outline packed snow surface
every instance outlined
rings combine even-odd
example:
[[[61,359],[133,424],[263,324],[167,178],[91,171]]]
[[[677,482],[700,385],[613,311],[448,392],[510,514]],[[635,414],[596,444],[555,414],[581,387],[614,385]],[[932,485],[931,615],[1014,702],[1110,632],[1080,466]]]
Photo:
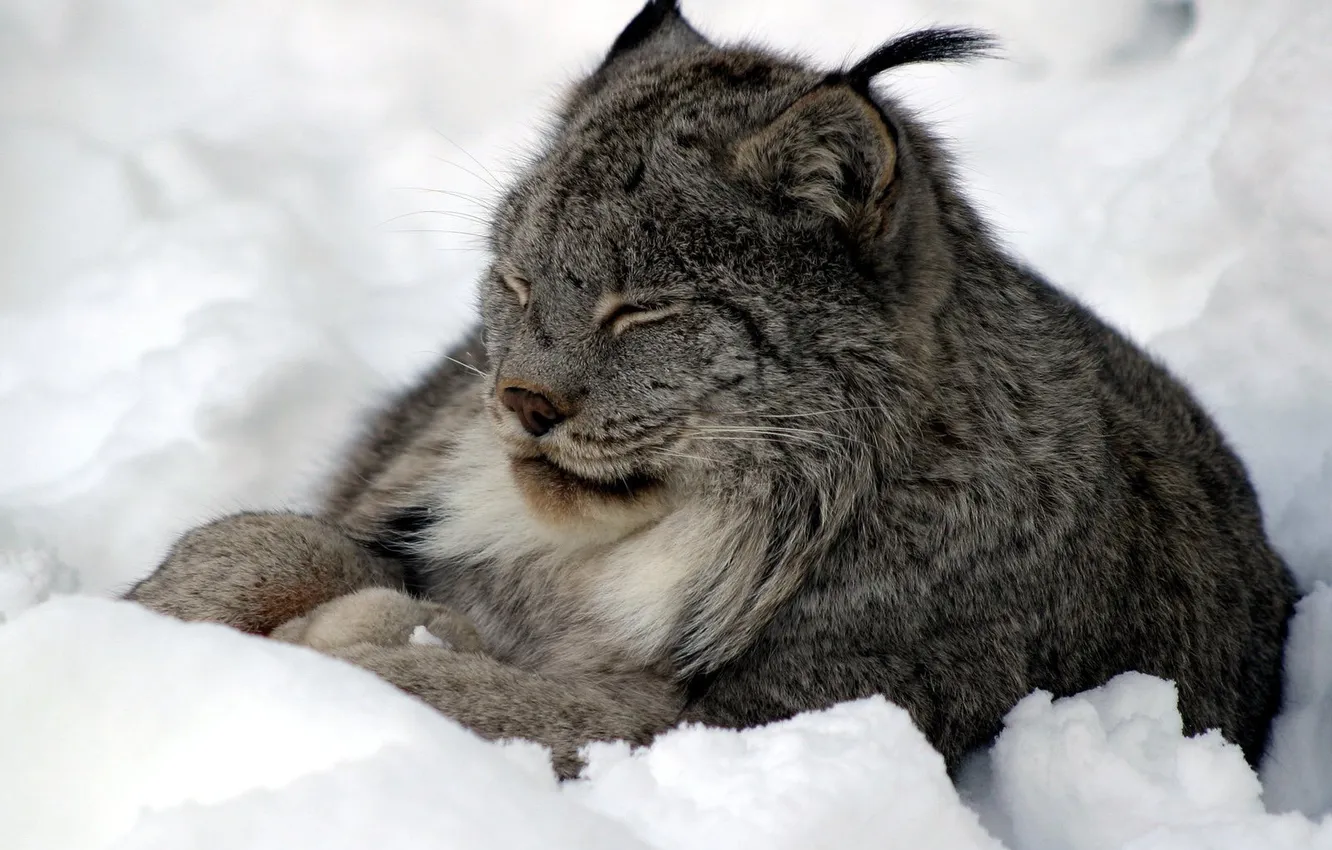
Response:
[[[760,38],[836,66],[902,29],[937,22],[986,25],[1005,39],[1007,59],[968,67],[906,69],[888,81],[950,139],[973,197],[1016,251],[1163,358],[1199,392],[1251,467],[1273,536],[1307,592],[1291,628],[1286,706],[1259,776],[1217,734],[1183,737],[1172,684],[1132,673],[1067,700],[1035,692],[1011,711],[999,740],[970,759],[955,789],[938,757],[899,709],[878,697],[743,733],[682,728],[643,751],[597,744],[583,780],[557,786],[538,747],[488,744],[369,675],[302,649],[157,617],[125,603],[59,594],[113,595],[151,568],[180,530],[241,507],[305,507],[360,412],[423,368],[474,316],[471,286],[483,261],[477,218],[529,146],[560,87],[589,67],[638,8],[636,0],[547,3],[428,0],[0,0],[0,847],[25,848],[323,847],[764,848],[1332,848],[1332,553],[1332,99],[1332,5],[1322,0],[717,0],[684,4],[698,27],[718,37]]]

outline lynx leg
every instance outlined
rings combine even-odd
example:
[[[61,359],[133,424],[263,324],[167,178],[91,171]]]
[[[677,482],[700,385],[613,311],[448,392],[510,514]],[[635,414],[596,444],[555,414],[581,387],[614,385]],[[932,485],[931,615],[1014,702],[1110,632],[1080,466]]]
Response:
[[[584,765],[578,750],[588,742],[624,740],[637,745],[647,744],[658,734],[678,722],[683,706],[683,692],[673,681],[648,672],[620,673],[547,674],[520,669],[479,653],[466,653],[430,646],[386,646],[362,643],[333,650],[330,654],[365,668],[441,711],[483,737],[494,740],[515,738],[534,741],[551,749],[556,772],[562,778],[574,778]]]
[[[447,606],[419,599],[389,588],[371,587],[324,603],[309,614],[287,622],[271,633],[274,639],[307,646],[322,652],[330,652],[360,643],[369,643],[385,646],[407,646],[413,642],[418,629],[425,629],[436,645],[462,652],[478,652],[483,648],[477,631],[466,617]]]
[[[308,516],[286,513],[246,513],[227,517],[188,532],[177,542],[159,568],[124,596],[151,609],[183,620],[219,622],[265,636],[281,624],[308,613],[320,604],[370,586],[400,587],[399,568],[392,562],[366,551],[331,523]]]

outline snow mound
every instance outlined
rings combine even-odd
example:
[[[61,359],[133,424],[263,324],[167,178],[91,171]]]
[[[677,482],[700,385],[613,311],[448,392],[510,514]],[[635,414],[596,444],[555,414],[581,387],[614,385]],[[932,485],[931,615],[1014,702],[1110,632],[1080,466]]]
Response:
[[[1221,825],[1243,826],[1246,834],[1271,833],[1273,839],[1287,835],[1287,820],[1308,829],[1308,822],[1298,816],[1279,818],[1266,815],[1260,798],[1262,787],[1238,748],[1213,731],[1191,738],[1184,737],[1173,683],[1132,672],[1077,697],[1054,701],[1046,693],[1028,696],[1009,715],[992,754],[1000,807],[1011,823],[1015,845],[1033,850],[1102,850],[1157,842],[1167,833],[1184,845],[1208,843],[1201,839]],[[1332,840],[1331,824],[1323,838]]]
[[[61,562],[50,551],[37,549],[8,550],[0,549],[0,624],[38,603],[45,601],[54,593],[71,592],[77,588],[77,574]]]
[[[249,636],[216,625],[179,623],[123,602],[71,597],[46,602],[0,627],[0,822],[6,850],[61,848],[252,848],[505,847],[723,849],[754,846],[794,850],[925,846],[949,850],[1073,850],[1186,847],[1332,848],[1332,816],[1316,822],[1297,813],[1267,814],[1260,800],[1261,787],[1238,750],[1214,733],[1184,738],[1171,683],[1128,673],[1097,689],[1065,700],[1035,693],[1014,708],[993,748],[963,784],[970,805],[964,805],[935,752],[903,711],[877,696],[746,732],[687,727],[663,735],[652,747],[633,751],[623,744],[592,744],[583,779],[558,785],[545,750],[527,743],[488,743],[368,673],[305,649]],[[1332,591],[1324,587],[1300,611],[1301,632],[1328,628]],[[1326,727],[1332,710],[1323,692],[1320,722]]]
[[[1332,650],[1332,587],[1319,583],[1313,592],[1298,604],[1287,646],[1285,709],[1273,726],[1273,741],[1264,765],[1265,802],[1275,811],[1295,810],[1313,816],[1332,811]]]
[[[902,847],[930,847],[945,850],[1001,847],[980,826],[977,815],[963,806],[947,775],[942,757],[927,743],[906,712],[878,696],[743,733],[705,728],[687,728],[665,735],[650,748],[631,753],[626,745],[594,744],[584,782],[571,785],[568,794],[607,816],[626,822],[651,846],[674,849],[747,846],[796,850],[806,848],[875,848],[889,835]]]
[[[626,831],[563,798],[548,766],[535,771],[528,750],[525,764],[370,674],[304,649],[249,637],[222,626],[176,623],[127,603],[69,597],[44,604],[0,628],[0,766],[0,818],[6,850],[110,847],[289,847],[358,848],[405,846],[438,834],[440,847],[633,847]]]
[[[594,745],[586,780],[558,786],[544,751],[531,745],[488,743],[368,673],[304,649],[248,636],[220,626],[178,623],[127,603],[72,597],[45,603],[0,629],[0,765],[0,818],[6,850],[64,847],[369,848],[387,846],[472,847],[850,848],[878,846],[884,834],[929,839],[942,848],[999,848],[958,799],[939,757],[900,709],[877,697],[743,733],[687,728],[666,735],[650,750],[633,753],[617,745]]]

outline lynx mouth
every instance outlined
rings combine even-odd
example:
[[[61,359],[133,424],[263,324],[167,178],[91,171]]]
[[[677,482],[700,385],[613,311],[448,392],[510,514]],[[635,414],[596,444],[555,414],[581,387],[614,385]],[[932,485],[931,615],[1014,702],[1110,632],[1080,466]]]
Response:
[[[660,481],[652,476],[640,473],[634,473],[595,478],[576,473],[544,456],[530,457],[514,457],[511,462],[516,476],[530,486],[537,486],[548,491],[552,495],[565,498],[594,497],[611,500],[632,500],[658,488]]]

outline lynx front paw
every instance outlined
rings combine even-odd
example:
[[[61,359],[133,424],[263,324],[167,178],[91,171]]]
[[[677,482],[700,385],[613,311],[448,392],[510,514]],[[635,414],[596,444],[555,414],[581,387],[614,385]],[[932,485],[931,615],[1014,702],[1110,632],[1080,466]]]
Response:
[[[325,653],[358,644],[370,644],[382,646],[401,646],[416,644],[440,646],[462,652],[481,651],[480,639],[475,629],[465,617],[446,606],[419,600],[387,588],[371,588],[340,597],[318,607],[308,615],[291,620],[274,631],[272,637],[286,642],[304,645]]]
[[[365,551],[333,524],[313,517],[279,513],[247,513],[228,517],[190,531],[179,540],[157,570],[127,593],[125,597],[156,611],[179,619],[220,622],[265,636],[284,622],[312,611],[317,605],[370,585],[394,585],[399,579],[394,565]]]

